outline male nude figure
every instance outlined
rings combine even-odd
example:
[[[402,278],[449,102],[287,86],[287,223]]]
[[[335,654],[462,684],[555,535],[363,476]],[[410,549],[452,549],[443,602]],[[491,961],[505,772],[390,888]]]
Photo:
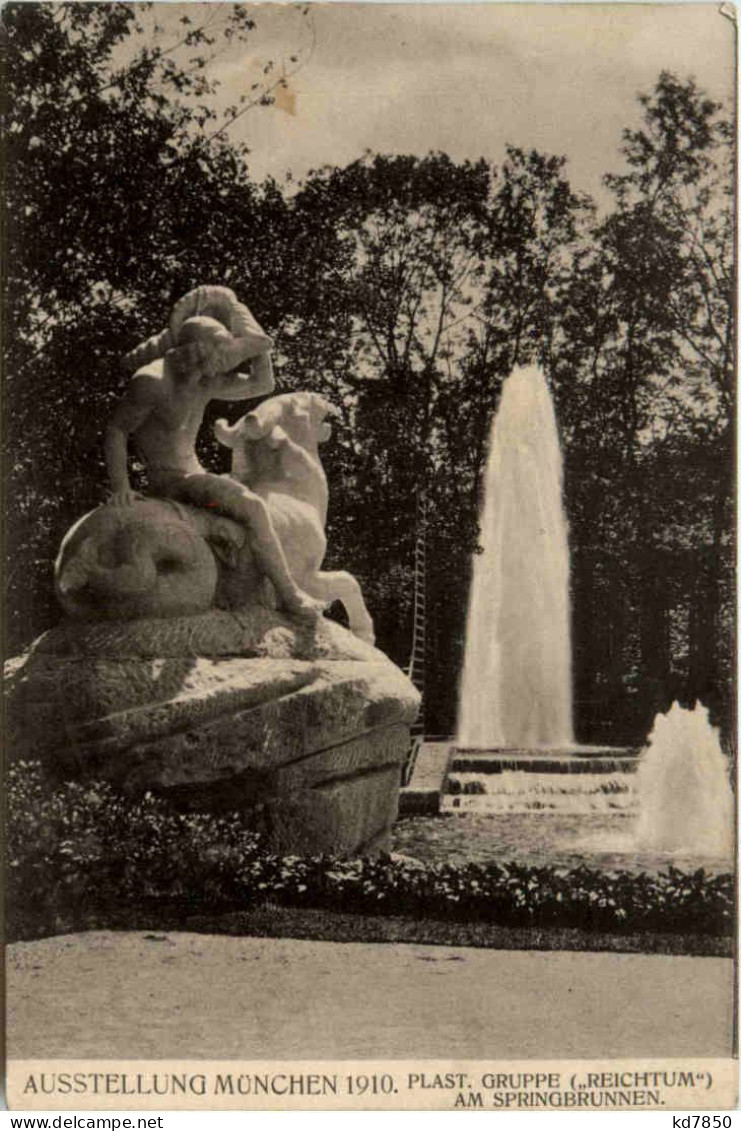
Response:
[[[219,320],[199,314],[186,319],[179,328],[175,347],[138,368],[106,428],[105,457],[112,490],[111,505],[131,506],[138,495],[130,487],[127,464],[128,440],[132,440],[145,462],[151,493],[211,508],[245,525],[259,566],[274,585],[280,606],[290,613],[304,620],[315,620],[325,605],[302,591],[293,581],[264,500],[235,479],[206,472],[196,457],[195,442],[207,403],[213,399],[229,401],[250,399],[271,392],[274,386],[272,368],[264,362],[250,377],[233,371],[246,354],[243,345]],[[263,355],[268,353],[271,343],[266,334]],[[257,354],[252,342],[250,356]],[[222,288],[199,288],[204,291]]]

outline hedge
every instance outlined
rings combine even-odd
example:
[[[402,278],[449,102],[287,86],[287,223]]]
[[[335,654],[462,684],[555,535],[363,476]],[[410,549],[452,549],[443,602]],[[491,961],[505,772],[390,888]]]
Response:
[[[127,907],[179,902],[188,910],[265,904],[469,922],[486,922],[509,927],[573,927],[602,932],[643,931],[722,935],[732,934],[734,918],[734,882],[731,874],[709,876],[701,869],[689,875],[671,867],[661,874],[605,872],[583,866],[573,869],[512,863],[426,864],[389,857],[349,860],[326,857],[281,857],[267,852],[259,836],[248,829],[240,815],[180,814],[150,793],[134,801],[118,794],[107,784],[49,783],[37,762],[14,765],[8,773],[7,920],[10,937],[22,938],[79,928],[93,917],[100,925],[114,907],[119,919]]]

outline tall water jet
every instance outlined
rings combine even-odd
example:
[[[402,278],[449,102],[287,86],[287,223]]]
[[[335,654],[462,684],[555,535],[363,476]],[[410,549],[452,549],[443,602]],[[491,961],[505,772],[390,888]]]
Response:
[[[684,709],[675,702],[667,714],[657,716],[637,770],[635,786],[640,806],[635,835],[636,849],[719,857],[731,857],[733,842],[734,803],[729,778],[728,761],[721,748],[717,729],[710,725],[707,708],[698,703],[693,710]]]
[[[545,377],[537,368],[516,369],[505,382],[498,411],[490,432],[480,536],[483,552],[475,557],[468,616],[465,657],[459,708],[458,743],[459,747],[506,748],[560,747],[572,744],[568,531],[562,503],[563,467],[553,403]]]

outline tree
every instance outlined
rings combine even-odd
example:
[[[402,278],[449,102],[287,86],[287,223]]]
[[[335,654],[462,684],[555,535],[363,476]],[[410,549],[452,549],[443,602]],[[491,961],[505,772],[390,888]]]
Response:
[[[713,658],[721,653],[720,624],[730,587],[733,366],[733,238],[731,129],[718,107],[692,83],[663,72],[653,92],[638,99],[644,114],[641,128],[624,131],[622,152],[628,171],[604,178],[614,197],[614,209],[595,225],[592,244],[581,252],[562,312],[553,372],[578,376],[564,387],[561,408],[569,442],[567,488],[579,565],[577,572],[578,627],[600,612],[580,643],[580,694],[593,706],[592,727],[607,701],[619,703],[629,731],[645,733],[653,714],[675,696],[690,701],[700,695],[719,711],[729,702]]]

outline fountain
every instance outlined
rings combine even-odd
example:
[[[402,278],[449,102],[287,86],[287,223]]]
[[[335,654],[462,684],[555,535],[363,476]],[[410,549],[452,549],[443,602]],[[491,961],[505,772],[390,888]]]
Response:
[[[678,855],[686,852],[705,857],[730,857],[733,843],[734,803],[728,773],[728,763],[720,745],[718,731],[710,725],[707,709],[699,703],[690,711],[675,703],[667,713],[657,715],[648,742],[648,746],[639,763],[635,783],[640,809],[634,837],[636,851],[653,851]]]
[[[516,369],[505,382],[497,415],[491,428],[481,527],[482,554],[476,556],[468,615],[465,659],[460,698],[458,747],[523,749],[568,747],[572,745],[569,577],[567,526],[562,503],[562,460],[552,399],[544,375],[535,367]]]
[[[599,860],[605,867],[663,867],[668,861],[726,866],[733,853],[733,802],[726,759],[702,704],[689,711],[675,704],[667,714],[657,716],[645,751],[575,745],[572,727],[567,526],[562,503],[562,463],[553,404],[544,375],[533,367],[515,371],[506,382],[490,435],[481,526],[482,553],[475,558],[468,617],[466,650],[460,697],[458,737],[449,764],[441,811],[470,815],[470,827],[479,837],[514,838],[506,847],[513,856]],[[486,834],[481,821],[496,813],[497,819]]]

